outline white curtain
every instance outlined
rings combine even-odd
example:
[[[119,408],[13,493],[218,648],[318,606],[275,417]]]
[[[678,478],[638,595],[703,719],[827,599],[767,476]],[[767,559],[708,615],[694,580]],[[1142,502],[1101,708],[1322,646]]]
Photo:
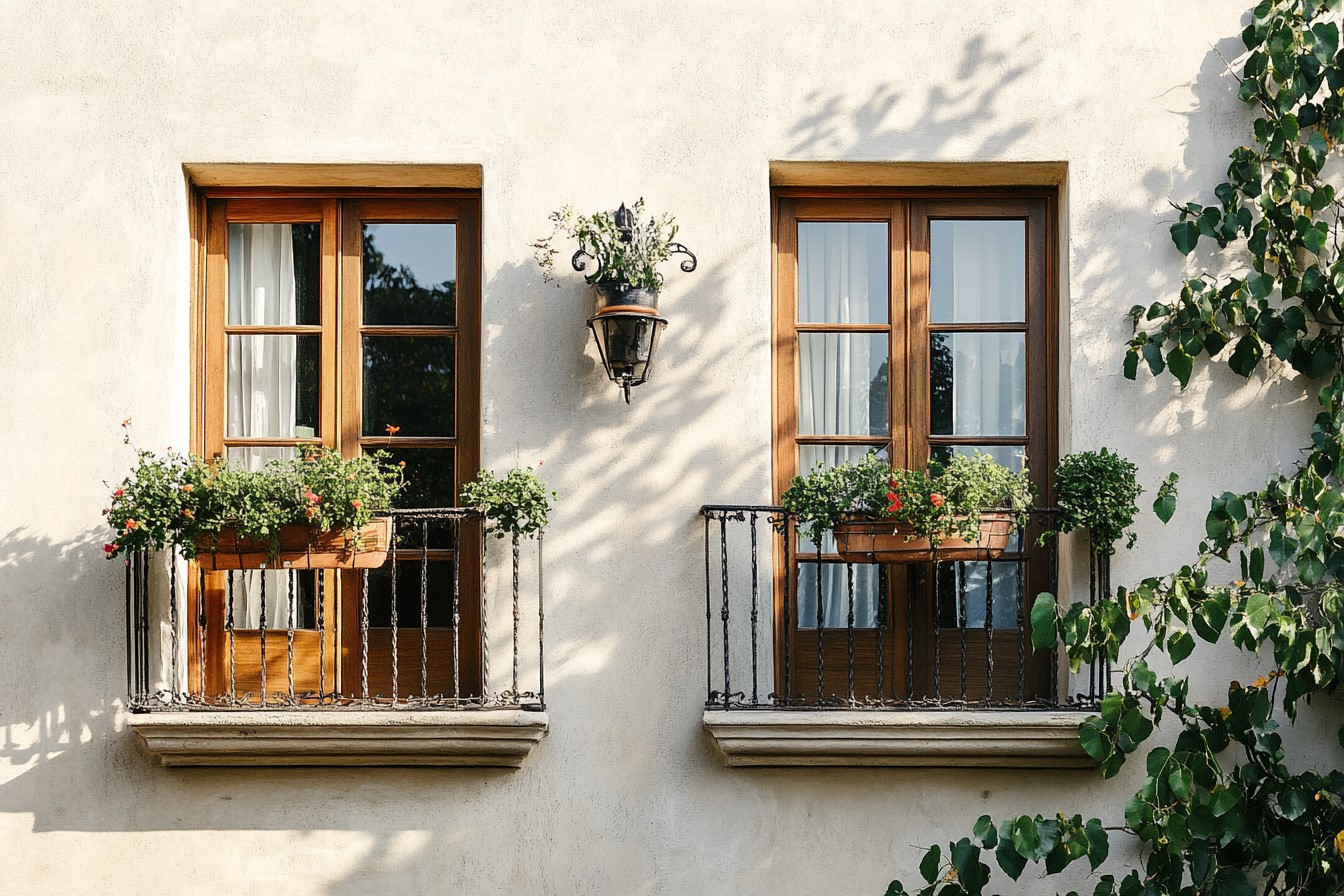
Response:
[[[285,335],[228,336],[227,435],[231,437],[294,437],[295,433],[297,390],[297,337]],[[231,325],[259,325],[278,326],[295,324],[297,307],[292,228],[289,224],[230,224],[229,229],[228,296],[228,320]],[[259,628],[262,614],[262,577],[265,581],[266,602],[265,611],[267,628],[286,628],[290,619],[286,571],[250,571],[234,574],[235,626]],[[292,455],[290,447],[230,448],[229,461],[259,470],[268,460]]]

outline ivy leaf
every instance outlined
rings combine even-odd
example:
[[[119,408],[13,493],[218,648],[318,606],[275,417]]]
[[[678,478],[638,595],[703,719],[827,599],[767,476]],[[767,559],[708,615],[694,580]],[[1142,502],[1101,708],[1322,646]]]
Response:
[[[1279,805],[1284,817],[1290,820],[1295,820],[1304,814],[1309,805],[1309,797],[1301,791],[1294,789],[1289,789],[1279,794]]]
[[[939,846],[933,845],[928,850],[922,860],[919,867],[920,872],[925,881],[931,884],[938,878],[941,865],[941,850]]]
[[[1238,342],[1229,360],[1229,366],[1234,372],[1243,377],[1248,378],[1263,357],[1263,350],[1259,338],[1252,332],[1247,332]]]
[[[1148,364],[1151,371],[1154,376],[1160,375],[1165,369],[1165,362],[1162,355],[1161,346],[1158,342],[1148,341],[1143,347],[1143,355]]]
[[[1029,816],[1024,815],[1012,821],[1011,834],[1012,845],[1018,853],[1025,857],[1034,857],[1041,845],[1040,834],[1035,823]]]
[[[1109,853],[1109,843],[1108,836],[1099,819],[1089,819],[1084,829],[1084,833],[1088,843],[1088,857],[1091,870],[1095,872],[1100,865],[1105,861]]]
[[[1012,840],[1008,838],[1000,838],[995,853],[996,861],[999,866],[1009,877],[1015,881],[1019,879],[1026,864],[1026,859],[1016,849]]]
[[[1193,788],[1193,775],[1189,768],[1177,767],[1168,776],[1167,783],[1173,795],[1179,800],[1184,800],[1188,799]]]
[[[957,873],[959,883],[970,896],[979,896],[988,880],[988,869],[979,861],[980,848],[971,843],[969,839],[963,838],[952,846],[951,862]]]
[[[1032,632],[1032,642],[1034,650],[1043,650],[1054,646],[1058,639],[1056,608],[1056,603],[1053,594],[1043,593],[1037,596],[1030,613],[1030,621]]]
[[[986,848],[995,848],[998,842],[997,830],[990,815],[982,815],[977,821],[973,829],[973,836]]]
[[[1168,639],[1167,650],[1173,664],[1180,663],[1190,655],[1194,647],[1194,638],[1187,632],[1182,631],[1174,634]]]
[[[1126,379],[1132,380],[1136,380],[1139,358],[1139,351],[1131,347],[1126,353],[1124,361],[1123,373]]]
[[[1258,299],[1266,298],[1272,290],[1275,281],[1271,275],[1262,273],[1247,280],[1247,286],[1253,298]]]
[[[1193,360],[1189,354],[1183,348],[1178,346],[1170,351],[1166,357],[1166,362],[1172,373],[1177,379],[1182,389],[1186,388],[1192,372]]]
[[[1194,249],[1199,239],[1199,228],[1196,222],[1190,221],[1183,221],[1171,226],[1171,234],[1174,244],[1183,255],[1189,255]]]
[[[1105,759],[1111,752],[1110,745],[1104,736],[1102,727],[1094,719],[1082,723],[1079,728],[1079,737],[1081,746],[1090,757],[1099,762]],[[1344,729],[1341,729],[1341,742],[1344,743]]]

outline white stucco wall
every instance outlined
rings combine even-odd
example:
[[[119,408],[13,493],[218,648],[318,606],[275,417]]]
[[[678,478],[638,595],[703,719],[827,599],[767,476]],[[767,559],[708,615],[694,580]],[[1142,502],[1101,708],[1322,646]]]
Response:
[[[1064,448],[1112,447],[1137,460],[1150,488],[1167,468],[1180,471],[1185,505],[1165,532],[1145,521],[1138,549],[1118,560],[1116,582],[1164,570],[1191,557],[1210,491],[1252,486],[1278,463],[1291,463],[1312,409],[1290,388],[1200,371],[1182,396],[1167,378],[1130,384],[1119,376],[1126,308],[1170,293],[1183,268],[1167,236],[1168,197],[1191,198],[1210,189],[1247,125],[1217,51],[1235,57],[1244,2],[893,4],[889,2],[174,3],[4,1],[0,7],[0,432],[0,839],[7,893],[249,893],[280,885],[287,894],[422,893],[738,894],[880,893],[891,878],[915,879],[916,844],[963,835],[977,816],[1074,810],[1118,820],[1129,784],[1101,785],[1093,773],[896,770],[725,771],[702,734],[703,569],[695,513],[700,503],[770,501],[769,160],[1066,160]],[[547,546],[550,735],[520,772],[372,770],[160,770],[124,729],[121,567],[101,560],[103,481],[120,477],[131,460],[117,424],[129,415],[144,446],[187,444],[190,256],[184,162],[475,162],[483,166],[484,460],[492,466],[539,462],[561,497]],[[545,287],[528,253],[553,207],[604,208],[639,197],[676,215],[701,270],[669,276],[658,376],[626,407],[603,377],[583,323],[590,301],[575,276]]]

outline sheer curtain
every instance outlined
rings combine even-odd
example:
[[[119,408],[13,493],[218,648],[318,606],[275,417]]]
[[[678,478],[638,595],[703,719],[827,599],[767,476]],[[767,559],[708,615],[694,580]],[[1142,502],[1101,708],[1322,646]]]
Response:
[[[804,322],[854,323],[887,322],[889,248],[886,225],[877,223],[800,223],[798,231],[798,320]],[[799,434],[888,434],[887,342],[884,334],[847,333],[805,333],[799,335]],[[820,601],[826,627],[846,626],[849,610],[847,572],[845,564],[823,564]],[[875,565],[855,565],[854,606],[856,626],[872,627],[877,613],[877,578]],[[866,451],[845,446],[809,446],[800,453],[800,472],[819,459],[828,467],[861,458]],[[818,596],[815,566],[801,569],[799,588],[799,625],[815,626]],[[834,551],[833,540],[828,535],[823,549]]]
[[[289,335],[233,335],[228,337],[227,434],[231,437],[293,437],[295,433],[297,393],[297,338]],[[233,224],[229,225],[228,322],[232,325],[286,326],[296,324],[296,291],[292,227],[288,224]],[[285,628],[290,619],[285,571],[247,571],[236,575],[234,595],[236,624],[241,627],[260,627],[262,582],[265,578],[267,627]],[[289,456],[293,449],[285,447],[230,448],[229,460],[258,470],[270,459]]]

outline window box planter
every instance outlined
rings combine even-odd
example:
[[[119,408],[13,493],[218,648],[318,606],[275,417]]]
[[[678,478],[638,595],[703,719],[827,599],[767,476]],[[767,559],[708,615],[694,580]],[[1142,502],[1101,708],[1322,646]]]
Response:
[[[840,558],[848,562],[916,563],[933,561],[968,561],[996,559],[1004,553],[1016,524],[1017,514],[1004,511],[991,511],[980,514],[979,538],[970,542],[955,535],[947,536],[935,549],[928,539],[916,533],[911,526],[893,521],[861,516],[845,518],[835,525],[834,533]]]
[[[239,539],[235,530],[226,528],[219,532],[218,537],[204,536],[196,540],[197,562],[206,571],[272,568],[319,569],[360,569],[381,567],[387,560],[391,544],[391,517],[380,517],[356,530],[316,530],[304,524],[285,525],[278,532],[279,553],[272,558],[267,542],[248,539]]]

